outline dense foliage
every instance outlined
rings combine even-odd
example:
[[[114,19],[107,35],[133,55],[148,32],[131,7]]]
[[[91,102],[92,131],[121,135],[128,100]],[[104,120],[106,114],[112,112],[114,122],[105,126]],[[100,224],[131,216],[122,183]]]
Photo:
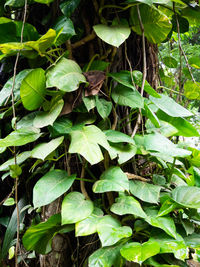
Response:
[[[0,0],[0,36],[1,84],[0,99],[1,207],[0,212],[1,238],[0,261],[3,266],[37,266],[39,257],[41,262],[41,255],[50,255],[56,249],[52,245],[53,239],[59,237],[66,241],[67,250],[65,262],[61,260],[56,266],[123,267],[130,261],[146,266],[187,266],[192,262],[200,265],[200,235],[199,231],[200,217],[200,151],[186,141],[193,137],[199,138],[199,120],[197,107],[200,99],[200,48],[199,41],[200,9],[197,2],[186,0],[128,0],[124,1],[48,0]]]

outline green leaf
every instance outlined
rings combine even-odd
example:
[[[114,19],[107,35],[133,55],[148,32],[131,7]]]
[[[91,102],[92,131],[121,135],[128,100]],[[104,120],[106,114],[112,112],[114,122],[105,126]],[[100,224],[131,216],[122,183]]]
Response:
[[[200,187],[200,170],[197,168],[193,166],[192,169],[194,179],[195,183],[196,186],[199,187]]]
[[[192,113],[177,103],[171,98],[165,95],[161,94],[160,93],[161,98],[155,98],[151,96],[149,98],[155,105],[170,116],[175,117],[188,117],[193,115]]]
[[[78,153],[82,155],[91,165],[95,164],[99,162],[103,159],[103,156],[101,151],[99,145],[103,146],[105,149],[109,150],[109,145],[106,139],[105,135],[99,128],[94,125],[90,125],[88,126],[84,126],[80,129],[76,129],[71,132],[70,131],[71,141],[69,149],[69,153]]]
[[[188,236],[184,238],[184,240],[187,246],[191,248],[198,249],[200,248],[200,240],[199,242],[200,238],[200,234],[196,233],[192,233],[194,234]]]
[[[112,159],[116,158],[118,155],[118,162],[120,165],[126,162],[132,158],[137,153],[137,149],[136,145],[130,144],[130,143],[125,145],[122,143],[111,143],[110,141],[110,147],[109,151],[108,151],[111,158]]]
[[[97,250],[89,257],[89,267],[113,267],[111,266],[119,267],[121,266],[122,258],[121,260],[120,250],[122,246],[123,245],[115,245],[117,246],[104,247]]]
[[[105,246],[109,246],[113,245],[123,238],[126,238],[132,235],[132,230],[130,227],[126,226],[124,226],[122,227],[119,221],[111,216],[109,215],[107,215],[103,217],[98,224],[97,227],[98,234],[103,247]]]
[[[33,122],[34,127],[38,128],[42,128],[47,126],[49,125],[53,125],[54,122],[57,118],[61,112],[64,105],[64,103],[63,99],[60,99],[60,100],[54,103],[54,104],[49,111],[38,112]]]
[[[43,4],[49,4],[55,0],[33,0],[36,2]]]
[[[190,208],[196,209],[200,208],[200,188],[191,186],[178,186],[180,187],[176,187],[173,191],[172,189],[172,199],[177,203],[185,207]]]
[[[96,193],[102,193],[111,191],[122,192],[126,190],[127,191],[129,191],[129,183],[128,179],[126,175],[120,168],[121,167],[114,166],[112,167],[111,167],[105,171],[103,173],[100,177],[100,180],[96,182],[95,183],[93,186],[93,191]]]
[[[40,159],[45,160],[46,157],[51,153],[63,142],[64,138],[65,137],[61,137],[54,139],[47,143],[43,143],[39,144],[31,151],[31,155],[33,158],[37,158]]]
[[[15,253],[15,246],[11,246],[9,249],[8,255],[9,253],[8,258],[10,260],[14,257]]]
[[[193,100],[191,99],[196,99],[200,100],[200,83],[198,82],[194,82],[190,80],[187,80],[184,84],[184,94],[187,98]]]
[[[200,57],[198,56],[193,56],[189,58],[188,61],[188,62],[191,66],[192,67],[197,68],[195,69],[200,69]]]
[[[151,257],[159,253],[160,251],[160,247],[158,243],[157,242],[153,242],[149,241],[142,244],[135,242],[129,243],[123,246],[120,251],[121,254],[126,260],[131,261],[138,262],[136,263],[142,264],[142,262]]]
[[[1,106],[5,105],[6,101],[7,103],[11,103],[11,92],[13,84],[13,77],[12,77],[5,83],[1,91],[0,92],[0,106]],[[27,69],[25,69],[17,74],[15,78],[15,83],[13,91],[14,96],[14,100],[17,101],[20,99],[20,89],[21,83],[22,81],[31,70]]]
[[[67,134],[71,132],[72,124],[73,126],[72,121],[65,117],[61,117],[57,118],[55,122],[54,122],[52,126],[49,126],[49,129],[52,136],[55,137],[62,136]]]
[[[34,141],[38,139],[41,135],[40,130],[33,127],[28,127],[30,128],[21,128],[18,130],[11,132],[8,136],[3,139],[0,139],[0,147],[18,146],[21,146]]]
[[[56,46],[60,45],[64,43],[68,40],[73,36],[75,35],[75,31],[74,28],[73,23],[70,19],[65,17],[66,16],[59,16],[58,19],[55,24],[53,28],[57,31],[58,36],[55,41]]]
[[[61,218],[60,214],[56,214],[52,216],[45,222],[40,223],[36,225],[31,226],[25,233],[22,240],[24,245],[25,249],[29,251],[34,250],[38,253],[41,254],[46,254],[50,252],[51,250],[51,243],[54,236],[60,231],[64,228],[61,224]],[[73,226],[71,225],[67,225],[69,226],[65,226],[65,232],[68,232],[73,230]]]
[[[45,79],[45,73],[43,69],[40,68],[32,70],[30,73],[28,73],[21,83],[20,94],[22,102],[25,108],[29,110],[34,110],[40,107],[43,101],[44,101],[44,97],[46,92]]]
[[[38,112],[39,111],[34,111],[36,112],[32,112],[25,116],[20,120],[17,122],[17,129],[23,128],[26,127],[33,127],[33,121],[36,116]]]
[[[13,178],[17,178],[21,175],[22,171],[21,167],[19,165],[15,164],[11,165],[9,165],[10,172],[10,176]]]
[[[160,120],[167,122],[173,126],[179,131],[173,135],[180,136],[190,137],[199,136],[199,134],[196,128],[184,118],[178,117],[180,118],[170,116],[163,112],[164,111],[159,110],[156,115],[157,115]]]
[[[155,242],[157,242],[160,246],[160,253],[173,253],[175,257],[181,260],[184,260],[187,256],[187,247],[183,239],[180,235],[177,234],[177,238],[175,239],[164,233],[162,233],[159,231],[154,231],[151,238],[150,237],[150,241]]]
[[[101,209],[95,207],[92,214],[90,216],[85,219],[81,221],[76,223],[75,228],[76,236],[85,236],[90,235],[97,232],[97,226],[99,222],[103,215],[103,213]]]
[[[112,93],[112,97],[115,103],[116,103],[123,106],[128,106],[132,108],[143,108],[144,106],[144,100],[140,93],[136,90],[122,85],[118,85],[113,89]]]
[[[11,206],[15,204],[15,202],[14,198],[9,198],[5,200],[3,204],[5,206]]]
[[[189,31],[189,23],[187,19],[183,17],[182,17],[176,13],[176,14],[172,16],[172,23],[173,25],[172,30],[175,32],[184,33]],[[179,26],[177,26],[177,19],[178,21]]]
[[[35,185],[33,191],[33,200],[34,208],[40,207],[48,204],[52,202],[66,192],[71,186],[74,181],[76,176],[74,175],[68,176],[67,172],[62,170],[52,170],[47,173],[41,178],[39,180]]]
[[[167,67],[172,68],[177,68],[178,63],[177,63],[176,59],[170,56],[167,56],[163,58],[162,61]]]
[[[105,42],[111,45],[118,47],[128,38],[131,32],[131,31],[128,25],[124,24],[126,25],[121,24],[108,26],[107,25],[99,24],[94,26],[93,27],[93,28],[97,36]]]
[[[159,217],[149,216],[144,220],[147,222],[151,225],[155,227],[159,228],[163,230],[169,235],[176,239],[177,238],[177,234],[175,225],[173,219],[170,217]]]
[[[78,6],[80,2],[80,0],[67,0],[63,1],[60,5],[60,8],[62,12],[67,18],[70,17],[75,10]]]
[[[113,130],[108,130],[103,132],[105,133],[105,134],[107,138],[107,140],[113,143],[122,143],[124,142],[129,143],[135,145],[135,141],[129,136],[121,132]]]
[[[62,57],[59,61],[54,64],[48,69],[46,77],[47,77],[47,81],[46,83],[47,87],[57,87],[61,90],[67,92],[76,91],[74,90],[78,89],[80,83],[85,83],[86,81],[85,77],[82,73],[81,69],[78,64],[74,61],[69,59],[63,58]]]
[[[166,199],[160,208],[159,213],[158,211],[158,216],[162,216],[166,215],[171,212],[180,207],[179,206],[177,203],[175,203],[171,198],[167,198],[169,199]]]
[[[146,135],[144,137],[144,145],[147,151],[156,151],[169,156],[176,157],[185,157],[190,155],[191,153],[190,151],[183,149],[177,147],[177,146],[164,136],[160,134],[157,133]]]
[[[16,8],[23,7],[25,3],[25,0],[7,0],[4,6],[7,8],[7,6]]]
[[[155,113],[151,110],[150,106],[145,103],[144,102],[144,106],[146,115],[155,126],[157,128],[161,127],[160,126],[160,123],[158,118]]]
[[[85,199],[84,195],[78,192],[72,192],[65,196],[65,197],[62,203],[61,213],[62,215],[62,224],[66,224],[75,223],[83,220],[90,216],[92,213],[94,208],[93,203],[93,202],[89,200],[85,200]]]
[[[140,6],[139,4],[141,18],[144,29],[144,33],[146,38],[152,43],[159,43],[165,40],[170,32],[172,27],[169,18],[154,7],[149,7],[148,5],[142,4]],[[137,7],[135,6],[131,8],[130,15],[130,22],[132,26],[133,31],[134,31],[138,34],[143,34],[141,33],[140,22],[138,16]]]
[[[114,213],[120,215],[132,214],[139,217],[144,218],[147,216],[143,210],[140,204],[137,200],[130,196],[123,196],[118,198],[117,198],[115,203],[112,205],[110,210]]]
[[[31,156],[31,152],[29,151],[25,151],[21,153],[16,156],[16,159],[19,166],[22,163]],[[15,159],[14,157],[10,159],[5,162],[1,165],[0,166],[0,171],[7,171],[9,170],[9,166],[15,164]]]
[[[135,196],[143,201],[151,203],[158,203],[159,198],[160,194],[161,187],[155,185],[140,181],[129,181],[130,187],[130,192]]]
[[[97,110],[100,115],[103,119],[105,119],[109,116],[112,109],[112,102],[108,101],[106,101],[106,100],[102,98],[98,98],[98,96],[96,96],[96,104]]]

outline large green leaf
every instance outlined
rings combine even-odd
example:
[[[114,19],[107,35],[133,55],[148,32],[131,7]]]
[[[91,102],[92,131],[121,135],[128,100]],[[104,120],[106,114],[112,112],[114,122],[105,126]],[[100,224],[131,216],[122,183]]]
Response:
[[[47,126],[49,125],[53,125],[54,122],[57,118],[61,112],[64,105],[64,103],[63,99],[60,99],[60,100],[53,104],[53,105],[49,111],[44,111],[38,112],[35,118],[34,119],[33,123],[34,127],[38,128],[42,128]]]
[[[161,98],[157,98],[150,96],[150,100],[159,108],[170,116],[175,117],[186,117],[194,115],[189,111],[177,103],[171,98],[165,95],[161,94],[160,93]]]
[[[174,201],[183,206],[189,208],[197,209],[200,208],[200,188],[191,186],[178,186],[180,187],[176,187],[172,192],[172,196],[171,196]]]
[[[97,226],[99,222],[103,215],[103,213],[101,209],[95,207],[92,214],[87,218],[81,221],[76,223],[75,228],[76,236],[86,236],[94,233],[97,232]]]
[[[57,118],[55,122],[54,122],[52,126],[49,126],[50,133],[51,133],[53,137],[62,136],[68,134],[71,130],[73,123],[72,125],[72,121],[65,117],[61,117]]]
[[[130,227],[126,226],[124,226],[122,227],[119,221],[111,216],[109,215],[105,215],[100,221],[97,226],[97,231],[103,247],[105,246],[109,246],[113,245],[119,241],[120,239],[128,237],[132,235],[132,230]]]
[[[65,232],[67,232],[72,231],[74,227],[72,225],[62,226],[61,225],[61,218],[60,214],[56,214],[52,216],[45,222],[40,223],[36,225],[31,226],[25,233],[22,240],[24,246],[28,251],[33,250],[40,254],[46,254],[50,252],[51,250],[51,243],[54,236],[60,231],[64,228],[65,228]]]
[[[194,82],[190,80],[187,80],[184,84],[184,94],[187,98],[191,100],[196,99],[200,100],[200,83],[198,82]]]
[[[120,267],[121,265],[121,261],[122,261],[120,253],[120,248],[121,250],[122,245],[115,245],[117,246],[104,247],[97,250],[89,257],[89,267],[113,267],[111,266]]]
[[[16,156],[17,164],[20,165],[22,163],[31,156],[31,151],[25,151],[21,153]],[[0,171],[7,171],[9,170],[9,166],[12,165],[16,164],[15,163],[15,159],[14,157],[10,159],[5,162],[1,165],[0,166]]]
[[[199,136],[199,134],[196,128],[184,118],[178,117],[179,118],[170,116],[163,112],[164,111],[159,110],[156,115],[157,115],[160,120],[161,118],[161,120],[169,123],[175,127],[178,131],[175,135],[177,136],[181,136],[190,137]]]
[[[59,137],[55,139],[54,139],[47,143],[42,143],[37,145],[31,152],[31,156],[34,158],[42,159],[43,160],[51,153],[63,142],[64,138],[65,137]]]
[[[129,191],[129,182],[127,176],[120,168],[121,167],[112,166],[114,167],[111,167],[102,174],[99,181],[95,182],[95,183],[93,186],[93,191],[96,193],[100,193],[112,191],[122,192],[126,190],[127,191]]]
[[[75,179],[75,175],[68,176],[67,172],[62,170],[52,170],[47,173],[41,178],[39,180],[35,185],[33,191],[33,203],[35,208],[38,207],[46,205],[52,202],[66,192],[71,186]]]
[[[41,105],[44,100],[45,92],[46,94],[45,77],[45,73],[43,69],[40,68],[32,70],[30,73],[29,72],[23,80],[21,84],[20,93],[21,99],[23,104],[26,109],[31,110],[37,109]]]
[[[80,2],[80,0],[67,0],[63,1],[60,5],[60,8],[62,12],[66,17],[70,17],[71,15],[78,6]]]
[[[109,26],[101,24],[99,24],[94,26],[93,27],[93,28],[98,37],[102,39],[105,42],[111,45],[118,47],[128,38],[131,32],[131,31],[128,25],[121,25],[123,24],[113,25]]]
[[[162,61],[167,67],[172,68],[177,68],[178,63],[177,63],[176,59],[170,56],[165,56],[167,57],[164,57]]]
[[[156,242],[149,241],[142,244],[135,242],[129,243],[123,246],[120,251],[121,254],[126,260],[131,261],[138,262],[136,263],[142,264],[142,262],[151,257],[159,253],[160,251],[160,247],[158,243]]]
[[[180,157],[185,157],[190,155],[191,153],[191,152],[185,149],[179,148],[177,146],[164,136],[158,133],[154,133],[154,134],[145,135],[144,138],[144,145],[147,151],[156,151],[169,156]]]
[[[193,233],[193,234],[188,236],[184,238],[185,242],[188,247],[196,249],[200,249],[200,234],[198,233]]]
[[[69,149],[69,153],[77,153],[81,154],[84,158],[92,164],[95,164],[99,162],[103,159],[103,156],[99,146],[100,145],[109,150],[109,145],[106,139],[105,135],[99,128],[94,125],[90,125],[88,126],[83,126],[82,128],[73,130],[70,134],[71,138],[71,141]]]
[[[173,253],[175,257],[181,260],[184,260],[187,256],[187,247],[184,241],[181,236],[177,234],[177,239],[172,238],[164,233],[162,233],[159,231],[154,231],[152,236],[149,241],[156,242],[160,245],[160,253]]]
[[[0,139],[0,147],[18,146],[21,146],[34,141],[38,139],[41,135],[40,130],[32,127],[26,128],[21,128],[18,130],[11,132],[8,136],[3,139]]]
[[[63,58],[61,58],[61,59],[50,67],[47,72],[47,87],[56,87],[63,91],[70,92],[75,90],[78,89],[80,83],[85,83],[86,81],[85,77],[82,73],[81,69],[78,64],[74,61],[69,59]]]
[[[144,33],[149,42],[155,43],[159,43],[165,40],[170,32],[172,28],[172,24],[170,22],[169,18],[154,7],[149,7],[148,5],[142,4],[138,7],[140,8],[140,12],[142,23],[144,27]],[[136,33],[141,35],[140,21],[139,20],[138,16],[137,7],[135,6],[131,8],[130,15],[130,20],[132,27],[133,31],[137,32]]]
[[[153,203],[158,203],[159,198],[160,194],[161,187],[155,185],[140,181],[130,181],[130,191],[133,195],[142,200],[146,202]]]
[[[131,196],[123,196],[118,198],[117,198],[115,203],[111,206],[111,211],[116,214],[121,215],[131,214],[135,215],[139,217],[145,218],[147,216],[143,210],[139,202]]]
[[[6,105],[5,104],[6,102],[9,103],[11,102],[11,92],[13,84],[13,77],[12,77],[5,83],[1,91],[0,92],[0,106]],[[15,78],[15,83],[13,91],[14,96],[14,100],[17,101],[20,99],[20,89],[21,83],[22,81],[31,70],[27,69],[25,69],[17,74]],[[10,96],[10,100],[9,98]]]
[[[135,145],[135,141],[129,136],[121,132],[113,130],[107,130],[104,132],[107,138],[107,140],[113,143],[124,143],[122,142],[130,143],[134,145]]]
[[[112,97],[115,103],[116,103],[123,106],[128,106],[132,108],[143,108],[144,104],[144,102],[143,98],[137,90],[119,84],[113,89],[112,93]]]
[[[89,200],[85,200],[85,199],[84,195],[78,192],[72,192],[65,196],[65,197],[62,203],[62,207],[61,211],[62,217],[62,224],[66,224],[75,223],[83,220],[90,216],[92,213],[94,208],[93,203],[93,202]]]

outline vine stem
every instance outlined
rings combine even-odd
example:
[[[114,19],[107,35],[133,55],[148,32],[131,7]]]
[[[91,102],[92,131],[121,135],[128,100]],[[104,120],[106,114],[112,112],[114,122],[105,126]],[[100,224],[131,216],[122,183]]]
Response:
[[[18,267],[18,258],[19,244],[19,240],[20,222],[20,213],[18,203],[18,181],[19,177],[16,177],[15,182],[15,199],[17,215],[17,238],[15,252],[15,267]],[[16,77],[17,69],[20,53],[21,52],[18,52],[16,57],[13,74],[13,81],[11,90],[12,106],[14,123],[14,127],[15,131],[17,129],[16,120],[16,115],[14,99],[14,90]],[[21,37],[20,42],[22,45],[23,39],[24,28],[25,24],[27,11],[27,0],[25,0],[24,13],[22,26],[21,31]],[[16,149],[14,145],[13,153],[14,151],[14,160],[16,166],[17,164]]]
[[[85,175],[85,169],[86,161],[84,158],[82,164],[81,176],[80,179],[81,177],[80,183],[81,191],[83,195],[84,195],[86,199],[90,199],[90,198],[86,190],[85,185],[85,180],[83,179]]]
[[[143,58],[143,76],[141,88],[141,96],[143,96],[144,91],[144,87],[146,79],[147,74],[146,67],[146,51],[145,42],[144,27],[142,21],[140,12],[139,5],[137,5],[137,9],[138,17],[140,25],[140,27],[142,34],[142,42]],[[131,137],[134,137],[138,129],[140,122],[141,124],[142,118],[141,109],[139,109],[139,112],[137,120],[133,131]]]

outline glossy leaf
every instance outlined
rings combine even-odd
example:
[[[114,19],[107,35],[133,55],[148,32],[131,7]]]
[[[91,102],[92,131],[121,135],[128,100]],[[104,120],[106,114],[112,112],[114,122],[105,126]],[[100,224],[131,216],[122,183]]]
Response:
[[[74,175],[68,176],[67,172],[62,170],[52,170],[47,173],[41,178],[39,180],[35,185],[33,191],[33,200],[34,208],[40,207],[48,204],[52,202],[66,192],[71,186],[74,181],[76,176]]]
[[[65,117],[60,117],[58,118],[57,118],[55,122],[54,122],[52,126],[49,126],[50,132],[51,133],[53,137],[62,136],[67,134],[71,132],[72,125],[72,121]]]
[[[126,190],[127,191],[129,191],[129,183],[128,179],[126,175],[120,168],[121,167],[113,167],[115,166],[111,167],[107,170],[103,172],[104,173],[100,176],[100,180],[96,182],[95,183],[93,186],[93,191],[96,193],[100,193],[112,191],[122,192]]]
[[[40,131],[38,129],[31,127],[29,128],[21,128],[18,130],[11,132],[8,136],[3,139],[0,139],[0,147],[18,146],[21,146],[34,141],[38,139],[41,135]]]
[[[136,153],[137,153],[137,149],[136,145],[130,144],[129,142],[129,144],[117,143],[111,143],[110,141],[110,145],[109,154],[112,160],[113,159],[117,157],[118,157],[118,163],[121,164],[125,163],[126,162],[132,158],[133,158]]]
[[[45,92],[46,94],[45,79],[45,73],[43,69],[40,68],[32,70],[30,73],[29,72],[23,80],[21,84],[20,90],[20,94],[22,102],[25,108],[29,110],[33,110],[37,109],[41,105],[44,100]]]
[[[132,108],[143,108],[144,104],[144,102],[143,98],[137,90],[126,87],[122,85],[117,85],[114,89],[113,88],[112,97],[115,103],[124,106],[128,106]]]
[[[158,203],[158,201],[160,193],[161,187],[155,185],[140,181],[130,181],[130,192],[135,196],[143,201],[151,203]]]
[[[72,192],[68,194],[67,194],[64,199],[62,203],[61,213],[62,217],[62,224],[65,224],[76,223],[85,219],[91,215],[94,209],[93,202],[89,200],[85,200],[85,199],[84,195],[78,192]]]
[[[172,192],[172,199],[177,203],[185,207],[196,209],[200,208],[200,188],[191,186],[178,186],[180,187],[176,187]]]
[[[152,43],[159,43],[165,40],[170,32],[172,27],[170,21],[167,16],[166,16],[157,9],[154,6],[150,7],[147,5],[143,4],[139,5],[140,9],[141,18],[144,28],[144,33],[147,39]],[[133,31],[137,32],[136,33],[141,35],[141,31],[140,24],[138,17],[137,9],[136,7],[132,7],[130,13],[130,20],[132,27]]]
[[[71,16],[71,15],[78,6],[80,2],[80,0],[66,0],[64,1],[60,4],[60,8],[62,12],[67,18]]]
[[[131,32],[131,31],[128,25],[118,24],[120,25],[113,25],[109,26],[101,24],[99,24],[94,26],[93,27],[93,28],[98,37],[108,44],[118,47],[128,38]]]
[[[132,242],[125,245],[121,248],[120,252],[121,254],[126,260],[131,261],[138,262],[136,263],[142,264],[142,262],[151,257],[159,253],[160,251],[160,247],[158,243],[157,242],[153,242],[149,241],[142,244],[136,242]]]
[[[150,100],[159,108],[170,116],[175,117],[188,117],[193,115],[193,114],[182,106],[177,103],[171,98],[165,95],[160,94],[161,98],[157,98],[153,97],[150,96]]]
[[[130,143],[134,145],[135,145],[135,141],[129,136],[121,132],[114,130],[108,130],[104,132],[107,138],[107,140],[113,143],[124,143],[122,142]]]
[[[109,215],[107,215],[103,217],[98,224],[97,227],[98,234],[103,247],[105,246],[109,246],[113,245],[123,238],[124,238],[128,237],[132,235],[132,230],[130,227],[126,226],[124,226],[122,227],[119,221],[111,216]]]
[[[51,108],[49,111],[44,111],[38,112],[35,118],[34,119],[33,123],[34,127],[38,128],[42,128],[47,126],[49,125],[53,125],[54,122],[57,118],[61,112],[64,105],[64,101],[61,99],[55,103]]]
[[[139,217],[144,218],[147,216],[143,210],[140,204],[137,200],[130,196],[125,196],[117,198],[115,203],[111,206],[111,211],[116,214],[121,215],[132,214]]]
[[[73,226],[71,225],[65,226],[61,226],[61,218],[60,214],[56,214],[52,216],[46,221],[32,226],[31,226],[25,233],[22,240],[24,246],[28,251],[33,250],[34,250],[38,253],[42,254],[46,254],[50,252],[51,250],[51,243],[54,236],[65,227],[65,232],[68,232],[73,230]]]
[[[47,84],[46,82],[47,87],[56,87],[63,91],[68,92],[74,91],[78,88],[80,83],[85,83],[86,81],[85,76],[83,75],[81,70],[78,64],[74,61],[69,59],[63,58],[61,58],[58,62],[50,67],[47,72]]]
[[[101,209],[95,207],[92,214],[87,218],[81,221],[76,223],[75,228],[76,236],[85,236],[90,235],[96,232],[97,232],[97,226],[103,215],[103,213]]]
[[[83,126],[82,128],[73,130],[70,134],[71,138],[71,141],[69,149],[69,153],[78,153],[82,155],[86,160],[90,162],[90,164],[95,164],[99,162],[103,159],[103,156],[99,146],[100,145],[109,150],[109,145],[106,139],[105,135],[99,128],[94,125],[91,125],[87,126]]]

